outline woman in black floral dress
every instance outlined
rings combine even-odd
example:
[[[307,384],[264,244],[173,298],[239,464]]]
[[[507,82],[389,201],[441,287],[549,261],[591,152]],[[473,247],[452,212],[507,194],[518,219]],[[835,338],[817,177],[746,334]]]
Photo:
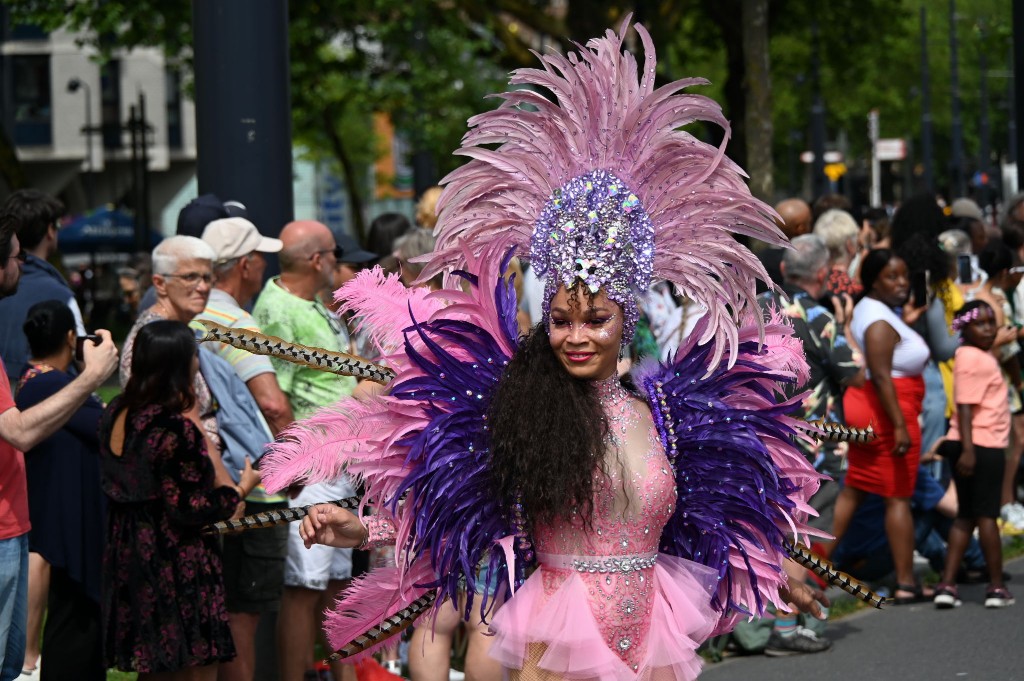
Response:
[[[122,670],[140,672],[140,679],[213,679],[218,661],[231,659],[235,653],[226,616],[220,558],[216,539],[202,536],[202,525],[228,518],[240,510],[240,502],[258,481],[258,474],[247,465],[240,485],[214,487],[214,472],[195,409],[192,380],[198,365],[194,335],[183,322],[157,321],[143,327],[135,338],[131,380],[106,410],[100,425],[102,486],[109,500],[108,529],[103,581],[103,632],[107,664]]]

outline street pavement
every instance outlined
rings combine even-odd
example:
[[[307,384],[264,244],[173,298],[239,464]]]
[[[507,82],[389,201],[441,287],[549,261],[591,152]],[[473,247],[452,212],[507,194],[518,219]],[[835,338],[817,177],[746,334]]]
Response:
[[[699,681],[1024,681],[1024,558],[1019,558],[1003,566],[1013,577],[1007,585],[1016,598],[1017,604],[1003,609],[984,609],[984,585],[960,585],[960,594],[963,604],[960,608],[939,611],[930,603],[862,610],[829,624],[826,635],[834,641],[832,649],[823,653],[776,658],[759,655],[729,658],[719,663],[706,663]]]

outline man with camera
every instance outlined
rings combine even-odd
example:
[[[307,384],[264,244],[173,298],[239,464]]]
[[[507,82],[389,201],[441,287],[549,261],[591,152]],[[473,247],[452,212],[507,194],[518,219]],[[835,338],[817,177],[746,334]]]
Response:
[[[96,388],[104,382],[117,367],[117,350],[107,330],[98,330],[99,343],[87,342],[83,348],[85,366],[79,376],[53,396],[24,411],[15,406],[6,372],[0,376],[0,681],[11,681],[21,674],[25,650],[28,582],[28,549],[27,534],[30,528],[23,452],[31,448],[59,429]],[[8,210],[0,211],[0,299],[11,296],[17,289],[25,259],[17,234],[18,222]]]

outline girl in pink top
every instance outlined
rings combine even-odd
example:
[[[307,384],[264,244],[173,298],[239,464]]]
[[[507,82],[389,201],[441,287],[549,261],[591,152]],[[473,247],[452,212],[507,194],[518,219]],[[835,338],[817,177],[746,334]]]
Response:
[[[963,345],[956,351],[954,367],[954,397],[956,405],[948,435],[937,451],[950,461],[959,501],[957,518],[950,532],[947,558],[942,581],[936,588],[935,604],[939,609],[952,608],[960,605],[955,583],[955,577],[971,535],[976,526],[991,578],[986,593],[985,606],[991,608],[1007,607],[1015,601],[1003,582],[1001,544],[997,521],[1000,511],[1000,494],[1005,463],[1005,449],[1009,443],[1010,414],[1007,388],[997,360],[990,352],[995,340],[997,329],[994,311],[985,301],[975,300],[964,305],[954,317],[953,326],[961,331]]]

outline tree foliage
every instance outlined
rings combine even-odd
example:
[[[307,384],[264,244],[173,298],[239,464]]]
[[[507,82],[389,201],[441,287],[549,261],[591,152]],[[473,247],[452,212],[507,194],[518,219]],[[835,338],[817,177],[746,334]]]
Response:
[[[465,119],[495,104],[482,96],[501,89],[509,69],[534,64],[531,47],[564,49],[618,26],[629,11],[649,28],[659,51],[659,80],[666,82],[699,73],[713,82],[699,91],[721,101],[734,126],[729,155],[746,163],[747,80],[739,0],[565,0],[555,12],[548,0],[292,0],[290,5],[292,89],[295,139],[320,157],[332,160],[343,172],[356,201],[365,195],[367,168],[379,152],[369,119],[373,112],[386,112],[417,149],[432,153],[441,175],[459,161],[450,155],[465,130]],[[820,84],[827,110],[830,141],[844,141],[849,166],[867,155],[866,117],[871,108],[880,110],[882,137],[906,137],[920,150],[921,90],[919,6],[926,7],[937,176],[942,181],[948,169],[951,112],[948,0],[768,0],[772,111],[753,113],[771,117],[774,154],[779,188],[799,185],[789,171],[794,153],[807,148],[812,85],[812,28],[816,22],[820,37]],[[178,0],[6,0],[13,19],[89,32],[104,51],[139,45],[160,46],[170,57],[189,59],[191,40],[191,3]],[[994,156],[1006,150],[1011,7],[1005,0],[959,0],[957,19],[965,156],[978,164],[982,79],[986,79]],[[980,73],[979,56],[987,55],[988,73]],[[694,130],[715,143],[715,130]]]

